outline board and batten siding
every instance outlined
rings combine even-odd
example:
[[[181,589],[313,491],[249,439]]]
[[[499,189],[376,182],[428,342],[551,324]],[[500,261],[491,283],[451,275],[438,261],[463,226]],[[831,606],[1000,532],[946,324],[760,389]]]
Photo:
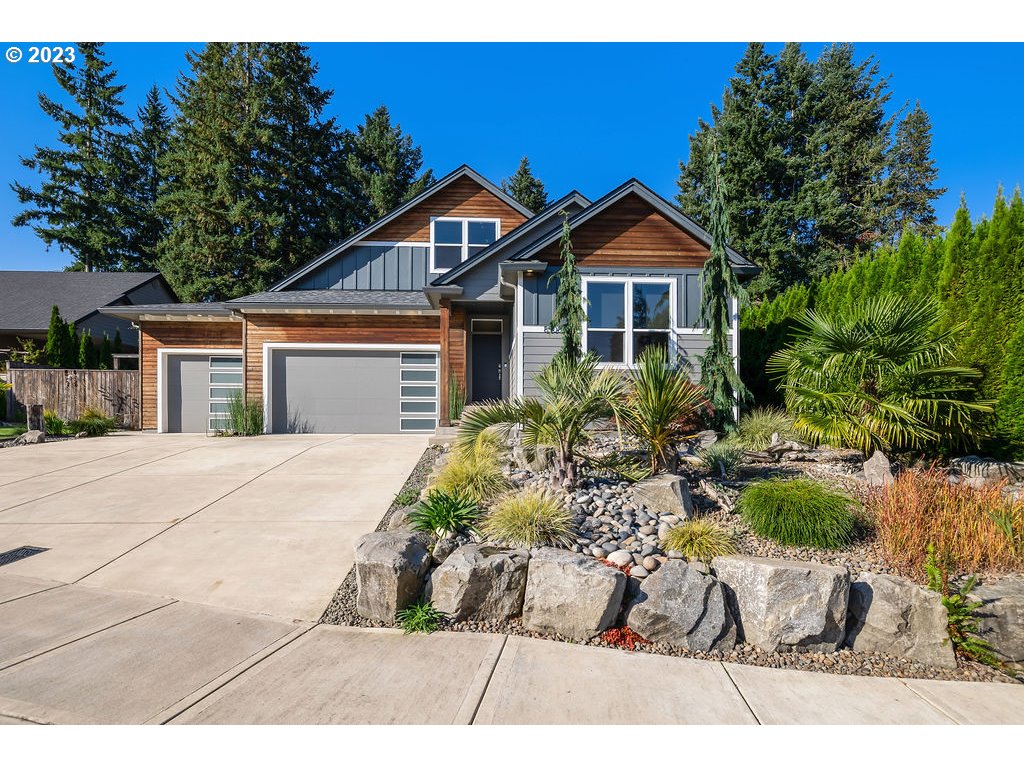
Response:
[[[289,288],[297,290],[330,289],[361,290],[421,290],[429,280],[429,246],[356,244],[338,256],[303,277]]]

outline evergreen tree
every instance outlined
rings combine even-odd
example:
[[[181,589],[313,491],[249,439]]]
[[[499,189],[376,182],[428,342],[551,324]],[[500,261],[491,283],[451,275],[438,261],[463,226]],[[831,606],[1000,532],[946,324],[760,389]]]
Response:
[[[80,338],[73,323],[67,322],[65,328],[67,340],[64,350],[64,357],[61,363],[61,368],[76,368],[79,366],[80,348]]]
[[[156,204],[163,188],[164,178],[161,165],[169,144],[171,121],[155,85],[147,94],[145,103],[138,110],[136,123],[128,134],[126,161],[130,169],[131,186],[130,190],[131,214],[125,224],[127,235],[127,254],[123,268],[130,271],[148,271],[157,269],[158,245],[166,229],[166,221],[157,213]]]
[[[561,265],[558,272],[549,277],[548,286],[553,281],[557,281],[552,318],[547,327],[548,332],[561,334],[562,346],[558,354],[570,362],[577,362],[582,356],[582,328],[586,315],[582,294],[582,280],[576,264],[571,242],[568,212],[562,211],[563,222],[560,240],[560,251]]]
[[[355,132],[345,132],[346,166],[355,212],[355,227],[363,228],[421,192],[434,181],[431,169],[420,173],[423,162],[421,148],[413,143],[412,137],[403,133],[399,124],[392,125],[390,111],[383,104],[371,114],[367,114]]]
[[[898,125],[893,146],[889,153],[889,173],[887,182],[888,206],[892,220],[889,224],[890,236],[894,240],[905,231],[915,231],[927,238],[933,237],[941,231],[937,224],[933,203],[946,192],[946,188],[937,187],[938,171],[931,156],[931,122],[918,101],[914,108]]]
[[[973,228],[965,198],[961,195],[960,204],[956,212],[954,220],[946,238],[942,264],[937,285],[938,298],[941,306],[945,309],[946,321],[950,323],[957,322],[953,319],[960,316],[966,308],[966,273],[972,261],[971,255],[973,234]]]
[[[113,369],[113,362],[111,341],[107,333],[104,331],[99,353],[99,360],[98,367],[106,370]]]
[[[523,156],[515,173],[508,179],[503,179],[501,183],[502,189],[521,204],[536,214],[548,205],[548,196],[542,182],[533,175],[528,158]]]
[[[701,359],[701,384],[713,409],[713,423],[720,429],[733,424],[735,403],[747,401],[750,396],[735,367],[735,361],[729,350],[730,296],[745,302],[746,296],[729,263],[726,248],[729,235],[726,202],[726,191],[718,169],[717,153],[713,153],[710,161],[713,165],[708,175],[712,182],[709,228],[712,240],[710,252],[702,271],[702,300],[700,316],[701,324],[710,338],[708,347]]]
[[[25,167],[39,172],[45,178],[37,189],[15,182],[11,185],[20,203],[27,207],[11,219],[14,226],[29,226],[49,246],[55,244],[74,258],[73,266],[87,271],[117,269],[122,263],[125,246],[121,225],[127,207],[124,169],[120,162],[124,140],[121,131],[129,122],[121,111],[124,86],[115,84],[117,75],[103,55],[102,43],[77,43],[77,57],[74,63],[53,64],[52,69],[58,84],[71,100],[71,107],[40,93],[38,98],[41,109],[59,125],[58,148],[36,147],[34,155],[20,159]]]
[[[99,367],[99,363],[96,346],[94,344],[90,332],[86,331],[81,334],[78,350],[78,367],[82,369],[95,369]]]
[[[62,318],[57,306],[53,304],[44,351],[45,364],[52,367],[62,367],[69,356],[68,347],[69,340],[67,330],[67,325]]]
[[[115,329],[115,334],[112,345],[112,354],[121,354],[123,351],[123,344],[120,333],[119,329]]]

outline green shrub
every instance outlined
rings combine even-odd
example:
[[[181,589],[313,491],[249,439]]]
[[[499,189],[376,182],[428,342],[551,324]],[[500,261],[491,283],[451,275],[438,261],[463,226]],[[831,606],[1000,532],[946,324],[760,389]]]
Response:
[[[971,575],[959,589],[952,589],[949,584],[948,569],[937,561],[933,546],[929,545],[925,562],[928,588],[942,595],[942,603],[946,607],[948,616],[948,634],[956,652],[969,659],[993,666],[1001,666],[992,651],[991,645],[979,636],[981,628],[977,610],[983,606],[983,602],[970,600],[970,594],[976,583],[976,576]]]
[[[257,400],[248,400],[241,390],[237,390],[231,397],[228,407],[228,413],[231,433],[238,436],[252,436],[264,434],[264,413],[262,404]]]
[[[475,501],[462,495],[449,493],[435,488],[429,491],[425,500],[421,501],[409,514],[409,520],[414,530],[435,535],[441,539],[461,532],[474,530],[474,526],[480,515],[480,509]]]
[[[67,423],[66,429],[69,434],[85,433],[91,437],[101,436],[116,428],[116,420],[108,417],[99,410],[92,408],[86,408],[78,418]]]
[[[538,546],[571,546],[573,542],[573,516],[556,495],[548,490],[526,489],[504,496],[495,503],[490,514],[479,524],[479,530],[487,539],[509,546],[528,548]]]
[[[698,560],[706,563],[715,557],[734,554],[736,549],[732,536],[713,521],[705,519],[692,519],[684,522],[668,531],[661,541],[664,551],[678,551],[688,560]]]
[[[737,444],[747,450],[754,451],[762,451],[770,446],[772,434],[777,433],[782,440],[800,440],[800,435],[795,428],[793,419],[782,409],[773,407],[756,407],[741,416],[738,422],[736,431],[732,439]]]
[[[455,423],[460,419],[466,404],[466,393],[465,388],[454,374],[451,374],[449,379],[448,396],[448,409],[449,419],[451,423]]]
[[[706,448],[697,451],[697,456],[701,462],[708,470],[722,478],[733,475],[744,458],[744,449],[728,440],[723,440],[715,443]]]
[[[57,415],[56,411],[50,410],[44,410],[44,418],[45,430],[48,435],[53,435],[58,436],[66,434],[67,430],[67,423]]]
[[[394,498],[394,503],[400,507],[410,506],[418,501],[420,496],[420,490],[416,488],[409,488],[399,492]]]
[[[757,534],[785,545],[804,546],[827,549],[841,548],[852,540],[855,530],[854,501],[844,494],[830,490],[818,482],[810,479],[774,479],[760,482],[747,487],[740,495],[736,507],[742,518]]]
[[[436,609],[429,602],[419,601],[397,612],[396,620],[406,634],[418,632],[429,633],[437,630],[445,614]]]
[[[470,499],[478,504],[482,504],[507,489],[508,481],[502,470],[501,457],[489,451],[478,442],[478,448],[458,450],[452,452],[447,463],[441,469],[431,487],[455,495],[459,495]]]

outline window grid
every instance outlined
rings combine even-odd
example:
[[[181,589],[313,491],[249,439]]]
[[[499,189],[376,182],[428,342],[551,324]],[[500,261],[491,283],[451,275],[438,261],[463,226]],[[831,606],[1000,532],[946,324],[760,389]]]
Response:
[[[209,379],[210,391],[208,421],[208,430],[213,431],[223,431],[231,428],[230,418],[227,417],[228,407],[233,396],[242,390],[243,370],[243,362],[241,357],[231,356],[215,356],[210,358],[209,364],[210,368]]]
[[[639,333],[650,334],[655,333],[667,335],[667,342],[671,347],[676,331],[676,308],[675,281],[662,278],[616,277],[583,277],[584,296],[589,298],[591,285],[618,285],[622,287],[623,295],[622,327],[593,326],[589,325],[589,316],[583,320],[583,348],[589,350],[589,335],[591,331],[598,333],[616,333],[622,335],[622,361],[603,361],[598,363],[598,367],[617,368],[635,366],[635,336]],[[669,294],[669,309],[668,328],[650,328],[635,326],[634,289],[636,285],[657,285],[667,287]]]
[[[437,382],[438,378],[438,353],[413,353],[400,354],[400,395],[399,412],[401,432],[432,432],[436,429],[438,410]],[[433,397],[422,393],[426,391],[433,391]]]
[[[431,220],[431,228],[430,268],[432,273],[442,273],[459,265],[455,264],[447,266],[438,266],[436,256],[436,248],[460,248],[459,257],[459,264],[496,241],[500,236],[500,219],[491,218],[436,217]],[[436,225],[455,221],[461,224],[461,241],[457,243],[449,239],[438,239],[436,232]],[[489,241],[484,242],[488,237],[471,236],[471,230],[480,229],[470,224],[489,224],[493,226]]]

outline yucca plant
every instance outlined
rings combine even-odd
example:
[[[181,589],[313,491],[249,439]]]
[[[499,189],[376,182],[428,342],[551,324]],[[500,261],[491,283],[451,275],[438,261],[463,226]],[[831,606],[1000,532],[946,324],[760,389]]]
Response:
[[[427,498],[418,503],[408,516],[409,522],[414,530],[435,535],[440,539],[463,532],[475,530],[474,526],[481,513],[476,501],[466,496],[456,493],[450,493],[436,488],[428,491]]]
[[[962,323],[942,332],[935,329],[941,315],[935,302],[924,300],[911,301],[899,296],[888,295],[869,300],[848,315],[810,310],[797,323],[794,342],[770,357],[767,370],[782,382],[787,409],[795,418],[795,429],[815,443],[826,443],[860,449],[867,456],[874,450],[922,449],[946,443],[953,447],[969,446],[983,436],[985,419],[992,411],[991,402],[975,400],[973,381],[981,376],[977,370],[957,365],[954,354],[955,340],[963,331]]]
[[[698,414],[708,406],[702,388],[693,384],[685,366],[670,358],[666,349],[656,346],[649,346],[641,353],[635,370],[631,372],[629,384],[620,416],[623,429],[647,446],[651,457],[651,472],[663,469],[674,472],[678,462],[677,445],[695,432],[698,427]]]
[[[622,378],[611,370],[597,370],[598,358],[591,353],[576,361],[559,354],[536,375],[535,383],[542,393],[539,398],[518,396],[505,401],[490,401],[468,407],[464,411],[455,445],[460,450],[476,441],[482,431],[492,427],[505,440],[513,428],[519,427],[522,444],[531,460],[539,449],[550,448],[554,467],[552,486],[575,486],[578,480],[578,460],[582,457],[580,446],[586,440],[588,424],[613,415],[620,415],[624,386]]]
[[[678,551],[688,560],[698,560],[706,563],[715,557],[733,554],[737,551],[732,536],[712,520],[697,518],[686,521],[668,530],[661,540],[662,548],[666,551]]]
[[[494,504],[490,513],[480,522],[479,531],[489,540],[509,546],[528,548],[538,546],[571,546],[573,542],[573,516],[556,495],[548,490],[526,489],[503,496]]]
[[[740,416],[733,438],[737,444],[750,451],[762,451],[771,445],[772,434],[778,434],[781,440],[795,440],[802,437],[795,427],[793,418],[780,408],[758,406]]]

